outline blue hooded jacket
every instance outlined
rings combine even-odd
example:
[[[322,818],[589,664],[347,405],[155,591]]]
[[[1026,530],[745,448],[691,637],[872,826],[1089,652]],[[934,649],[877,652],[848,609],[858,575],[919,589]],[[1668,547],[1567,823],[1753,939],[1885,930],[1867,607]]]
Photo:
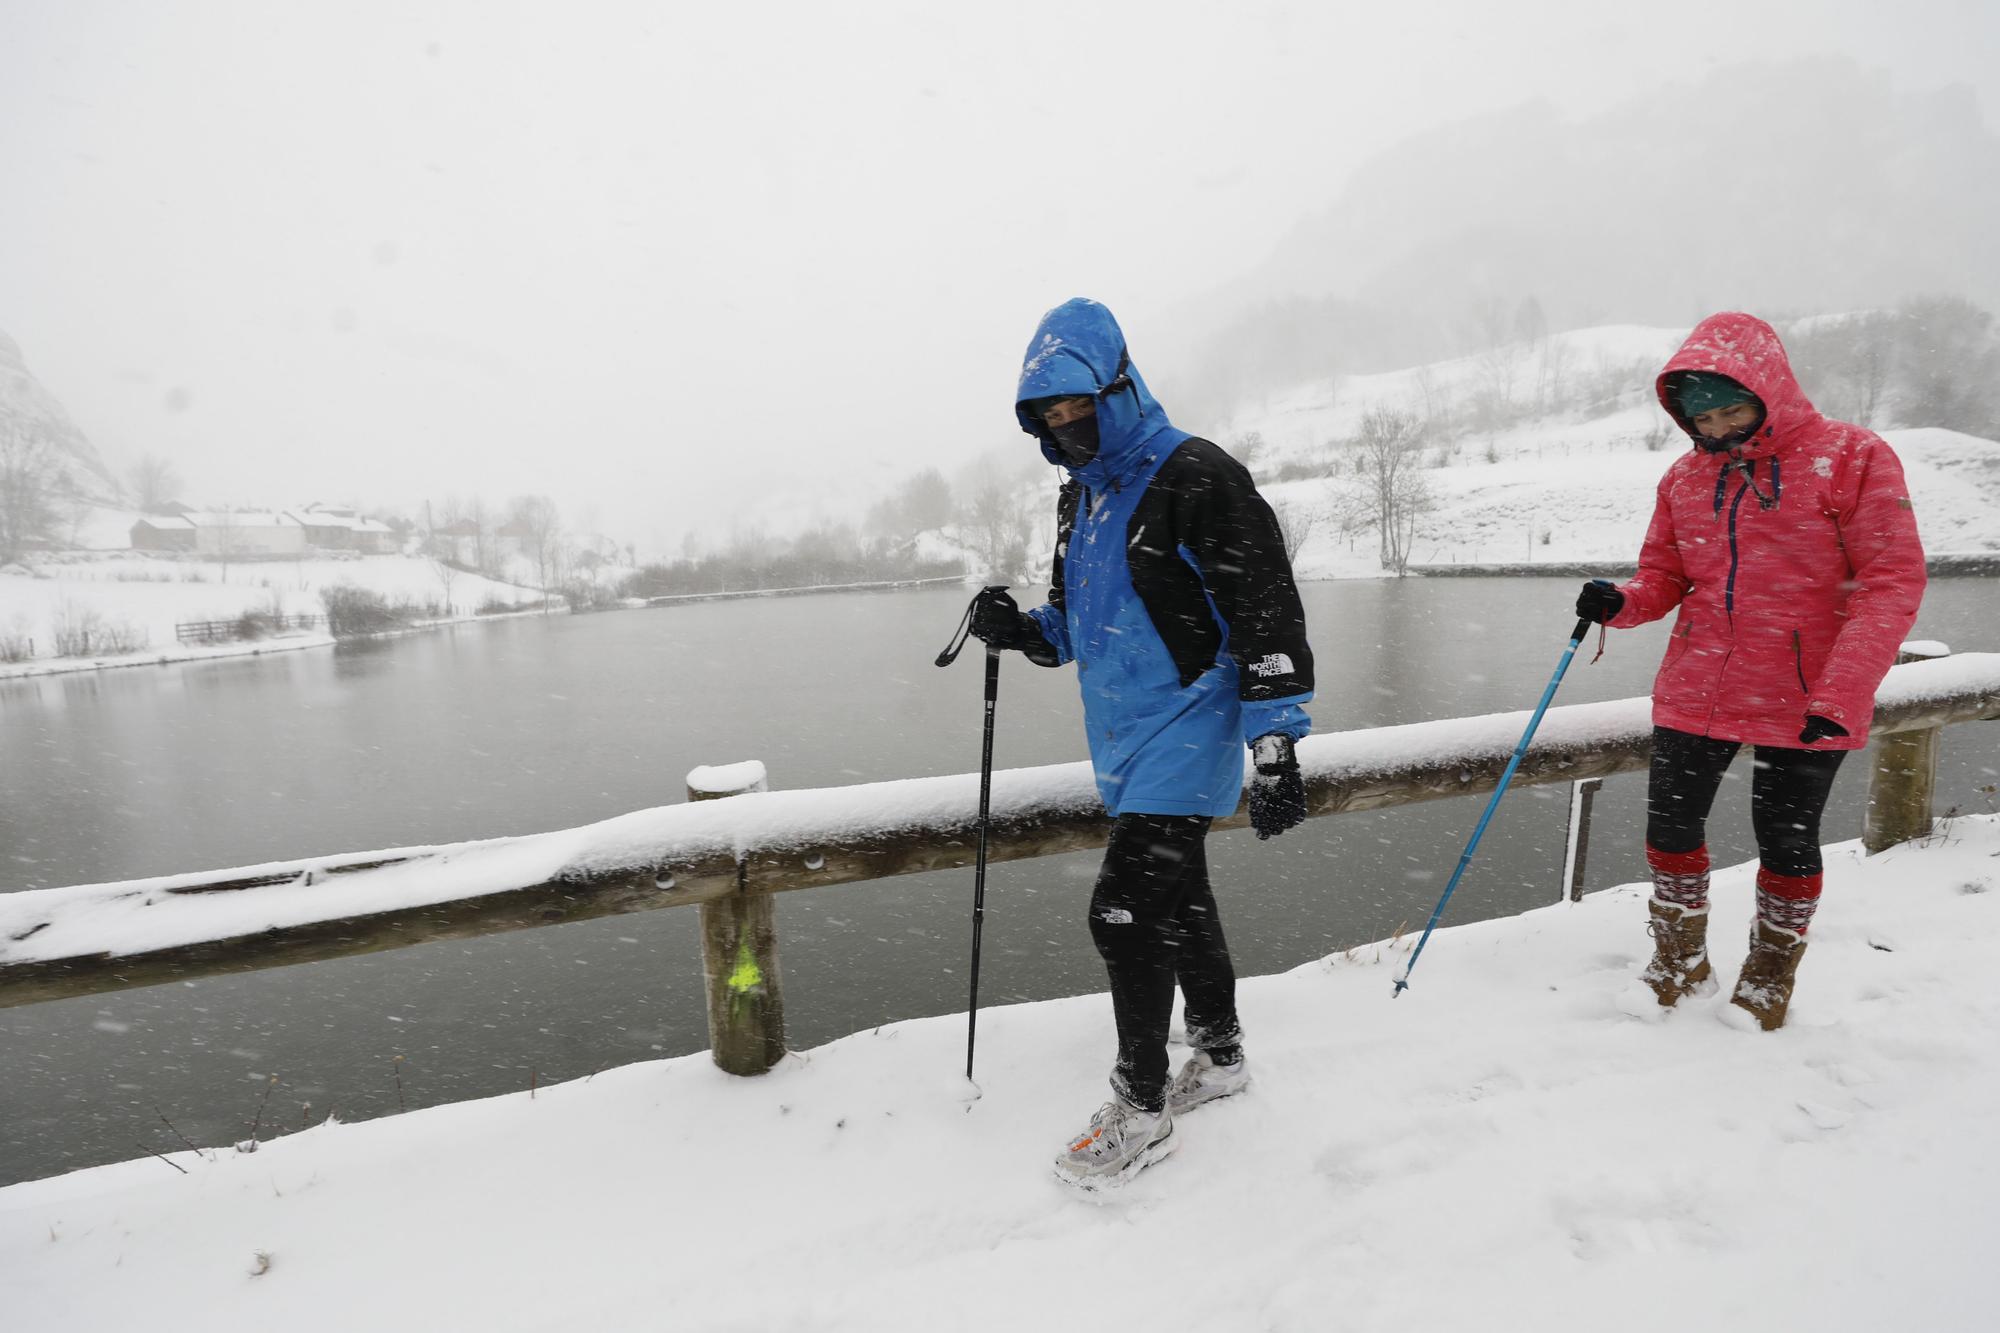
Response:
[[[1052,665],[1077,661],[1090,751],[1100,794],[1109,812],[1224,816],[1236,810],[1242,792],[1246,743],[1273,732],[1301,738],[1311,727],[1302,706],[1312,695],[1312,662],[1299,601],[1275,518],[1244,469],[1213,443],[1174,428],[1129,357],[1123,333],[1107,307],[1079,297],[1045,314],[1027,350],[1016,396],[1017,418],[1051,463],[1066,470],[1050,599],[1029,613],[1054,651]],[[1042,423],[1025,406],[1030,400],[1076,394],[1095,398],[1099,453],[1083,467],[1068,467]]]

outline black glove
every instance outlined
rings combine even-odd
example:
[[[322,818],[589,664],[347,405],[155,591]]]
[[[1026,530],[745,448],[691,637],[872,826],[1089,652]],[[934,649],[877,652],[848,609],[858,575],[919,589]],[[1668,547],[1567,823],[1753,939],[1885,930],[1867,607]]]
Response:
[[[1306,815],[1306,793],[1292,738],[1279,732],[1257,738],[1252,747],[1255,770],[1249,793],[1249,813],[1252,826],[1261,840],[1275,837],[1301,823]]]
[[[1577,600],[1575,609],[1578,617],[1593,623],[1604,624],[1619,613],[1625,603],[1624,595],[1609,580],[1593,580],[1585,584]]]
[[[970,633],[981,641],[998,649],[1022,651],[1038,662],[1054,662],[1054,653],[1035,620],[1020,610],[1008,592],[999,588],[986,588],[975,598],[971,608]]]
[[[1799,739],[1803,745],[1810,745],[1832,737],[1845,737],[1850,734],[1846,728],[1826,717],[1815,714],[1807,714]]]

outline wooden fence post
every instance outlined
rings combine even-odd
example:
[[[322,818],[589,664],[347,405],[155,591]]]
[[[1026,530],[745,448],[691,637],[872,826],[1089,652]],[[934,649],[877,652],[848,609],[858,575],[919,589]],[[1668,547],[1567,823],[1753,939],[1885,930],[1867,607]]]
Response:
[[[1582,902],[1594,799],[1603,782],[1603,778],[1591,777],[1572,783],[1569,831],[1566,848],[1566,899],[1571,902]]]
[[[745,892],[745,867],[738,859],[736,894],[700,905],[708,1021],[714,1062],[727,1073],[746,1076],[765,1073],[785,1055],[783,999],[778,965],[774,899],[771,894]],[[688,800],[699,801],[769,790],[766,771],[758,761],[697,769],[687,775]]]
[[[1873,855],[1931,832],[1932,804],[1942,727],[1885,734],[1876,739],[1863,841],[1866,854]],[[1944,644],[1926,641],[1903,644],[1898,656],[1897,665],[1949,656],[1949,649]]]

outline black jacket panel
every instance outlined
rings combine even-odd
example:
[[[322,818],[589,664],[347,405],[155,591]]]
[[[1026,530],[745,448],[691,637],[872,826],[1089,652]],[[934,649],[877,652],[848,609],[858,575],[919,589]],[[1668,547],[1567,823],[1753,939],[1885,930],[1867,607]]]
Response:
[[[1211,441],[1193,436],[1182,442],[1152,478],[1127,528],[1127,555],[1133,586],[1187,686],[1214,665],[1227,625],[1229,654],[1240,672],[1239,697],[1247,701],[1270,701],[1309,693],[1314,689],[1313,658],[1306,636],[1303,610],[1275,514],[1258,492],[1248,470]]]

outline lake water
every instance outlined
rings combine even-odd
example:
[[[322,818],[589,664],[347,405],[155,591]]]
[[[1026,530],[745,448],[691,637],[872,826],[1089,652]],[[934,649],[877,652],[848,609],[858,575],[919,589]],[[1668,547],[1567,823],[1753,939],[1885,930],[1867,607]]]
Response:
[[[129,878],[314,855],[560,829],[680,799],[691,767],[762,759],[777,789],[973,771],[979,759],[981,674],[976,653],[944,672],[930,665],[964,608],[956,589],[707,603],[640,612],[476,624],[332,649],[0,683],[0,891]],[[264,1136],[336,1113],[349,1120],[519,1089],[707,1045],[696,912],[673,910],[0,1011],[0,1184],[179,1146],[160,1116],[204,1146],[243,1137],[274,1074]],[[1319,666],[1318,729],[1340,730],[1532,707],[1572,625],[1573,578],[1309,583],[1302,589]],[[1237,831],[1211,840],[1212,874],[1240,972],[1275,972],[1424,921],[1479,813],[1479,801],[1317,819],[1269,844]],[[893,1019],[964,1009],[971,873],[962,870],[783,895],[777,901],[790,1044],[799,1049]],[[1103,975],[1083,921],[1097,858],[1084,854],[999,865],[989,873],[983,1004],[1103,990]],[[1559,896],[1567,789],[1511,793],[1452,905],[1452,922],[1514,912]],[[1013,767],[1084,758],[1073,672],[1040,670],[1011,655],[1002,673],[996,764]],[[1596,804],[1589,887],[1642,879],[1643,774],[1609,780]],[[1969,651],[2000,648],[2000,580],[1935,580],[1915,633]],[[1644,694],[1665,638],[1657,625],[1613,635],[1603,661],[1578,654],[1559,704]],[[2000,763],[2000,730],[1972,724],[1947,731],[1938,806],[1980,809]],[[1710,841],[1723,864],[1752,858],[1745,758],[1719,798]],[[1844,769],[1824,828],[1829,841],[1858,836],[1867,786],[1864,761]]]

